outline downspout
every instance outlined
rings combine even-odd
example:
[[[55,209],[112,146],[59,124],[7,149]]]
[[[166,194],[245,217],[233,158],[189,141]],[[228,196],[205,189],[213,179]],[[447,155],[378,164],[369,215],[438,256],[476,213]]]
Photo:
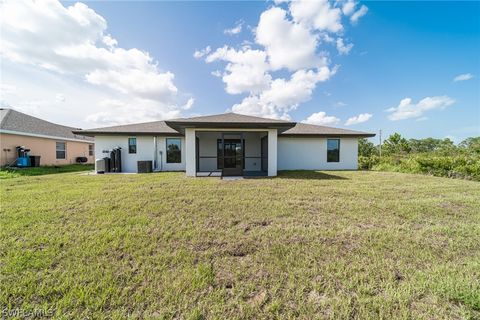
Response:
[[[158,170],[157,153],[157,137],[155,136],[153,137],[154,149],[154,158],[153,156],[154,162],[154,171],[157,171]]]

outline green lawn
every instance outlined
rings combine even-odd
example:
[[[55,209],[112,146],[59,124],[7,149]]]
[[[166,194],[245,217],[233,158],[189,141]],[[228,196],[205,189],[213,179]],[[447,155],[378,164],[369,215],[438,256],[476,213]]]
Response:
[[[59,318],[122,319],[126,318],[193,319],[263,319],[286,318],[316,319],[320,318],[345,319],[479,319],[480,312],[480,182],[397,173],[369,172],[289,172],[272,179],[249,179],[238,181],[224,181],[214,178],[186,178],[183,173],[162,173],[138,175],[84,175],[77,173],[19,177],[1,181],[0,242],[0,305],[2,309],[49,310]]]
[[[72,165],[52,166],[31,167],[23,168],[12,167],[10,168],[0,168],[0,179],[7,179],[16,178],[22,176],[33,176],[51,174],[62,173],[83,171],[87,171],[94,170],[94,164],[70,164]]]

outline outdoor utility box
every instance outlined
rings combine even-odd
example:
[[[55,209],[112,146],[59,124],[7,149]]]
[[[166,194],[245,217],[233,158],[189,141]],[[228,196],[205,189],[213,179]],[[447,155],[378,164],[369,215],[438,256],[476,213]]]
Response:
[[[86,163],[88,160],[88,158],[83,156],[81,157],[76,157],[76,162],[79,163]]]
[[[30,156],[30,163],[31,167],[39,167],[40,165],[40,160],[41,156]]]
[[[153,172],[152,167],[152,161],[137,161],[137,172],[140,173],[149,173]]]
[[[95,164],[95,169],[96,173],[101,174],[108,172],[106,167],[106,163],[105,158],[101,159],[96,159]]]

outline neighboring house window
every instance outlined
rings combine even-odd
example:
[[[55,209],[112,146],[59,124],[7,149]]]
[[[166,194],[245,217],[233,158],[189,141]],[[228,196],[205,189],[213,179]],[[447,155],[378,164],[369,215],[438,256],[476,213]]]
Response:
[[[93,144],[89,144],[88,146],[89,152],[89,156],[93,156],[94,154],[94,146]]]
[[[339,162],[340,154],[340,139],[327,139],[327,162]]]
[[[137,143],[136,138],[129,138],[128,141],[128,150],[129,154],[136,154],[137,152]]]
[[[181,163],[181,140],[177,138],[168,138],[166,139],[167,153],[167,163]]]
[[[56,159],[66,159],[66,143],[64,142],[56,142]]]

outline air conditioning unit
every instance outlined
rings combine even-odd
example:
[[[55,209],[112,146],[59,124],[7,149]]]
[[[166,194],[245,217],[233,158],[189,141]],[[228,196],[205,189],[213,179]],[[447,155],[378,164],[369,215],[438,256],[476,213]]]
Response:
[[[106,166],[106,162],[105,158],[103,159],[96,159],[95,164],[95,170],[97,174],[102,174],[106,172],[107,170]]]
[[[137,161],[137,172],[140,173],[150,173],[153,171],[152,168],[152,161]]]

